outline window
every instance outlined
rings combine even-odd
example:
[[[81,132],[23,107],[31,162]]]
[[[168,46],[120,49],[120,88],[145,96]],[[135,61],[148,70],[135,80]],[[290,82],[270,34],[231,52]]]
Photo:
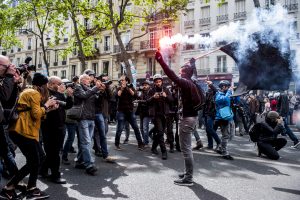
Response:
[[[97,75],[98,73],[98,63],[92,63],[92,68]]]
[[[50,54],[51,56],[50,51],[49,51],[47,52],[46,53],[46,57],[48,64],[50,61]]]
[[[157,40],[158,36],[157,30],[156,28],[152,28],[151,30],[150,28],[149,38],[150,36],[149,40],[150,38],[150,48],[155,48],[156,46],[154,45],[158,42],[158,38]]]
[[[69,27],[65,27],[64,30],[64,42],[67,42],[68,41]]]
[[[88,18],[84,18],[84,23],[85,29],[90,29],[89,23],[89,19]]]
[[[210,6],[204,6],[206,7],[201,7],[201,17],[202,19],[207,18],[211,17],[210,16]]]
[[[238,13],[245,12],[245,0],[236,0],[235,3],[235,12]]]
[[[186,20],[187,21],[195,20],[194,19],[194,9],[190,9],[187,11]]]
[[[108,75],[109,63],[109,61],[105,61],[104,60],[103,65],[102,73]]]
[[[16,62],[16,66],[19,66],[20,64],[20,58],[17,58]]]
[[[110,49],[110,36],[105,36],[104,39],[104,51],[109,51]]]
[[[58,62],[58,51],[53,51],[55,52],[54,56],[55,55],[54,61],[57,62]]]
[[[41,52],[39,52],[38,63],[38,64],[42,65],[42,59],[43,53]]]
[[[76,74],[76,65],[72,65],[71,68],[71,77],[74,77]]]
[[[131,32],[129,31],[122,33],[121,36],[122,41],[125,46],[129,43],[131,36]]]
[[[223,3],[219,8],[219,16],[226,15],[228,14],[228,3]]]
[[[61,79],[65,79],[66,77],[66,70],[62,70],[61,73]]]
[[[28,44],[27,49],[30,50],[31,50],[32,44],[32,38],[28,38]]]
[[[227,65],[226,56],[217,56],[217,67],[215,71],[216,72],[221,72],[226,73],[227,71]]]
[[[150,74],[151,77],[153,75],[156,74],[156,63],[154,59],[155,58],[149,58],[148,60],[147,73]]]
[[[29,21],[28,24],[28,28],[27,26],[28,30],[33,31],[34,29],[34,22],[33,21]]]
[[[198,69],[197,67],[198,74],[208,74],[210,70],[209,69],[209,57],[202,57],[204,58],[200,58],[199,60],[200,64]]]
[[[53,71],[53,76],[57,76],[57,71]]]
[[[94,48],[97,49],[98,49],[98,39],[96,38],[94,38]]]
[[[164,26],[163,29],[163,37],[166,36],[167,37],[171,37],[172,35],[172,28],[171,30],[170,26]]]

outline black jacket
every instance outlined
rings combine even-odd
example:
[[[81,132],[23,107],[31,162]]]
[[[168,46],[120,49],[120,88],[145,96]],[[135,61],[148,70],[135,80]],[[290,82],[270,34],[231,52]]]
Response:
[[[118,96],[118,91],[122,88],[118,88],[115,95],[117,99],[118,103],[117,110],[120,112],[128,113],[129,112],[133,112],[134,105],[133,102],[137,97],[137,95],[136,91],[132,88],[130,88],[134,91],[134,95],[131,95],[129,91],[129,88],[125,88],[122,93],[121,96]]]
[[[139,102],[138,100],[138,106],[136,111],[136,115],[140,115],[140,117],[148,117],[149,115],[149,106],[147,100],[149,97],[148,98],[149,92],[149,90],[145,91],[143,90],[141,94],[138,98]]]
[[[70,109],[73,105],[73,97],[65,97],[65,95],[61,93],[55,91],[49,90],[49,95],[52,96],[56,97],[56,100],[66,102],[66,106],[64,107],[60,105],[58,109],[47,113],[46,118],[42,123],[48,127],[49,129],[62,128],[63,128],[65,124],[66,114],[65,110],[68,109]]]
[[[277,125],[273,127],[268,124],[269,123],[263,122],[261,123],[257,123],[255,128],[256,128],[255,130],[259,132],[259,135],[258,142],[271,141],[277,138],[278,134],[281,134],[285,131],[284,126],[278,123]]]
[[[159,62],[165,73],[181,90],[181,97],[183,109],[182,111],[183,117],[194,117],[198,116],[198,112],[195,110],[193,105],[195,105],[195,95],[198,91],[197,87],[193,82],[191,79],[187,79],[178,77],[173,70],[171,70],[167,64],[164,61],[160,60]]]
[[[109,88],[105,89],[107,90],[101,91],[97,94],[97,97],[95,103],[95,110],[96,114],[100,113],[104,115],[106,117],[108,117],[109,111],[109,102],[111,95],[110,89]]]
[[[0,123],[3,119],[4,121],[4,110],[3,112],[2,102],[8,101],[10,98],[14,89],[14,84],[15,86],[14,80],[12,75],[6,75],[6,77],[1,79],[0,82]],[[15,103],[15,102],[16,101],[12,102]]]
[[[95,118],[95,107],[96,95],[99,91],[99,90],[96,86],[92,88],[89,87],[81,84],[77,84],[75,87],[74,92],[74,104],[77,105],[81,105],[83,102],[83,110],[81,120],[94,120]]]
[[[149,90],[148,97],[147,101],[149,106],[149,114],[150,116],[165,115],[169,114],[170,110],[169,105],[173,100],[173,98],[170,92],[167,88],[163,87],[162,88],[158,88],[154,86],[154,87]],[[157,99],[153,97],[156,92],[165,92],[167,96],[168,97],[159,96],[161,97]]]
[[[210,84],[212,85],[209,85],[209,90],[207,91],[206,96],[204,108],[204,115],[206,116],[215,117],[216,113],[215,96],[215,95],[217,91],[217,90],[214,85]]]

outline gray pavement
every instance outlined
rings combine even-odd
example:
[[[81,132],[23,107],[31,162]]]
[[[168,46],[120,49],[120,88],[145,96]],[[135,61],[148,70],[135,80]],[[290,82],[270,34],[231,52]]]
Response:
[[[300,150],[291,148],[292,143],[288,137],[288,145],[280,151],[281,159],[277,161],[270,160],[256,156],[256,149],[253,143],[249,142],[249,136],[235,137],[230,144],[229,149],[234,157],[235,161],[229,161],[222,159],[219,155],[212,151],[206,150],[194,151],[195,167],[195,174],[194,178],[195,184],[193,187],[186,187],[174,185],[173,180],[177,178],[178,173],[183,171],[183,161],[180,153],[168,154],[169,158],[165,161],[161,159],[161,155],[157,156],[152,155],[149,148],[142,152],[137,150],[137,147],[133,132],[131,135],[129,145],[122,145],[124,151],[116,151],[113,144],[115,131],[115,126],[110,126],[110,130],[108,136],[110,155],[117,158],[117,164],[110,164],[97,157],[95,162],[99,170],[97,176],[90,176],[85,174],[83,170],[75,169],[74,162],[69,166],[62,165],[62,169],[63,177],[67,179],[67,184],[63,185],[54,184],[46,180],[40,179],[38,183],[39,187],[51,195],[51,199],[59,200],[70,199],[86,200],[107,199],[157,200],[166,200],[181,199],[192,200],[196,199],[207,200],[272,200],[276,199],[281,200],[300,200]],[[24,163],[24,158],[18,151],[17,156],[17,160],[19,167]],[[206,137],[203,130],[198,130],[205,145],[206,143]],[[70,154],[71,159],[75,158],[75,154]],[[300,133],[296,132],[297,136],[300,137]]]

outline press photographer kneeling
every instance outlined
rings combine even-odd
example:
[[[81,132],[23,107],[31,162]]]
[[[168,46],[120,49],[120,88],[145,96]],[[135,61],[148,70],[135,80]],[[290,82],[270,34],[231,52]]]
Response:
[[[269,158],[273,160],[278,160],[280,157],[278,153],[278,151],[286,145],[287,141],[285,138],[277,138],[279,134],[283,134],[285,129],[284,128],[284,123],[282,117],[280,117],[278,113],[274,111],[271,111],[267,113],[266,117],[265,122],[255,124],[253,128],[250,131],[250,136],[252,141],[257,142],[258,150],[258,156],[262,156],[260,155],[262,154],[266,155]]]

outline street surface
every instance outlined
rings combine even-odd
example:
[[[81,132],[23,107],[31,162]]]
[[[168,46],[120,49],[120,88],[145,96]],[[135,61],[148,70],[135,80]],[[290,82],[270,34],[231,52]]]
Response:
[[[234,161],[225,160],[213,151],[207,150],[194,151],[195,166],[194,167],[194,186],[190,187],[178,186],[173,184],[173,180],[177,178],[177,174],[183,170],[183,161],[180,153],[168,153],[168,160],[163,161],[160,156],[155,156],[150,153],[150,147],[142,152],[137,150],[137,147],[133,132],[131,132],[130,141],[128,145],[122,145],[124,151],[115,151],[113,146],[115,130],[115,125],[112,125],[108,134],[108,139],[110,155],[117,158],[117,164],[112,164],[106,163],[100,158],[96,157],[96,165],[99,169],[97,176],[90,176],[85,174],[83,170],[74,168],[75,161],[70,166],[61,165],[63,176],[68,182],[64,185],[58,185],[42,179],[38,180],[38,187],[45,191],[51,195],[50,199],[57,200],[73,199],[84,200],[109,199],[152,200],[226,200],[300,200],[300,149],[294,149],[290,147],[292,143],[288,137],[288,145],[280,151],[281,159],[277,161],[257,157],[256,147],[250,142],[248,136],[236,137],[230,142],[229,149],[235,159]],[[18,167],[25,163],[22,155],[18,150],[17,157]],[[204,130],[198,129],[205,145],[207,144]],[[69,158],[73,160],[76,155],[71,153]],[[296,132],[296,136],[300,137],[300,132]],[[123,133],[121,140],[124,139],[125,134]]]

